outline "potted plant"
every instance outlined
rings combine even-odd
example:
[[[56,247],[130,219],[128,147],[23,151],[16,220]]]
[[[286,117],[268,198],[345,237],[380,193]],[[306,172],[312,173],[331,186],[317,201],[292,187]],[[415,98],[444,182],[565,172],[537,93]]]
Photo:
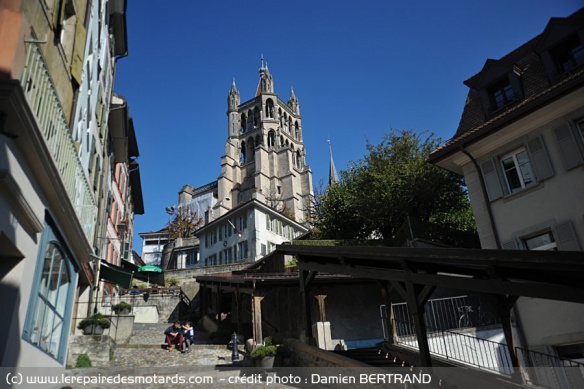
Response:
[[[85,335],[99,335],[103,334],[103,330],[110,327],[110,320],[97,313],[92,316],[88,318],[84,319],[79,323],[77,327],[82,330]]]
[[[251,359],[253,360],[257,367],[269,368],[273,367],[276,354],[277,354],[277,348],[274,344],[273,346],[271,337],[265,337],[262,345],[258,345],[250,354]]]
[[[117,314],[119,315],[121,314],[126,315],[130,313],[132,308],[132,307],[129,303],[122,301],[112,306],[112,310]]]

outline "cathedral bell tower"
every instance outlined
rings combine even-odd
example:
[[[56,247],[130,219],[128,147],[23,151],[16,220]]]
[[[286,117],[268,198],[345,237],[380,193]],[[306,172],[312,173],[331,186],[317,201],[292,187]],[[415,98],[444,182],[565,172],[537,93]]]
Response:
[[[306,161],[306,154],[302,133],[302,122],[298,101],[292,88],[287,104],[283,102],[274,91],[274,82],[267,63],[262,57],[259,72],[259,81],[254,98],[240,104],[240,95],[233,80],[228,96],[228,136],[222,161],[221,174],[218,179],[218,201],[214,208],[222,215],[238,205],[252,199],[256,198],[289,217],[301,222],[306,220],[305,214],[313,191],[311,170]]]

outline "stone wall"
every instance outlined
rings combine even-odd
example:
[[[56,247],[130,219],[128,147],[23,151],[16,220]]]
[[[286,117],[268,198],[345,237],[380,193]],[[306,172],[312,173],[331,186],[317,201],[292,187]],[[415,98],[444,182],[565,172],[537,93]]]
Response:
[[[109,364],[110,358],[114,353],[116,345],[115,341],[109,335],[77,335],[70,337],[67,360],[67,365],[74,367],[76,366],[78,356],[82,354],[87,354],[90,358],[93,367],[107,367]]]

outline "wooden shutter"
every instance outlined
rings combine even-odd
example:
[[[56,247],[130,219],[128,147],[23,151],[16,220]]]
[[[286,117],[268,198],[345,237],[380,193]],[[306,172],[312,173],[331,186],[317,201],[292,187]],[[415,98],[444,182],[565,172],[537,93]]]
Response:
[[[578,141],[571,130],[569,125],[567,123],[552,129],[556,138],[564,166],[568,170],[569,170],[580,165],[584,162],[580,149],[577,143]]]
[[[560,251],[579,251],[580,247],[572,224],[569,220],[567,222],[559,224],[553,227],[553,231],[557,246]]]
[[[543,140],[541,136],[539,136],[533,139],[532,139],[527,142],[527,146],[530,157],[530,160],[535,171],[537,181],[542,181],[553,176],[554,174],[553,168]]]
[[[502,197],[503,193],[495,165],[495,163],[492,159],[481,163],[481,168],[489,200],[492,201]]]

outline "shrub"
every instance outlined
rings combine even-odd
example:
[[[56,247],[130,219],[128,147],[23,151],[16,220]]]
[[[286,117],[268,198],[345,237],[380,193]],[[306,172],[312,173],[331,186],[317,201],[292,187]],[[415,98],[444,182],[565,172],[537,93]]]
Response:
[[[117,311],[130,310],[132,309],[132,305],[126,302],[122,301],[112,306],[112,310]]]
[[[252,360],[259,360],[264,358],[276,356],[278,350],[276,346],[272,344],[272,338],[268,336],[264,338],[263,344],[258,346],[251,352],[250,356]]]
[[[83,368],[92,367],[91,361],[88,355],[86,354],[80,354],[77,359],[76,366],[74,367],[79,368]]]
[[[103,328],[106,329],[110,327],[110,323],[109,319],[105,318],[101,314],[97,313],[92,316],[88,318],[84,319],[78,324],[77,328],[82,330],[86,327],[90,325],[98,325]]]
[[[265,346],[263,345],[259,345],[252,351],[250,356],[252,360],[258,360],[269,357],[273,357],[276,356],[277,352],[277,347],[273,345],[269,345]]]
[[[173,277],[169,278],[166,278],[165,281],[167,283],[171,286],[175,286],[179,285],[179,281],[180,282],[177,278]]]

